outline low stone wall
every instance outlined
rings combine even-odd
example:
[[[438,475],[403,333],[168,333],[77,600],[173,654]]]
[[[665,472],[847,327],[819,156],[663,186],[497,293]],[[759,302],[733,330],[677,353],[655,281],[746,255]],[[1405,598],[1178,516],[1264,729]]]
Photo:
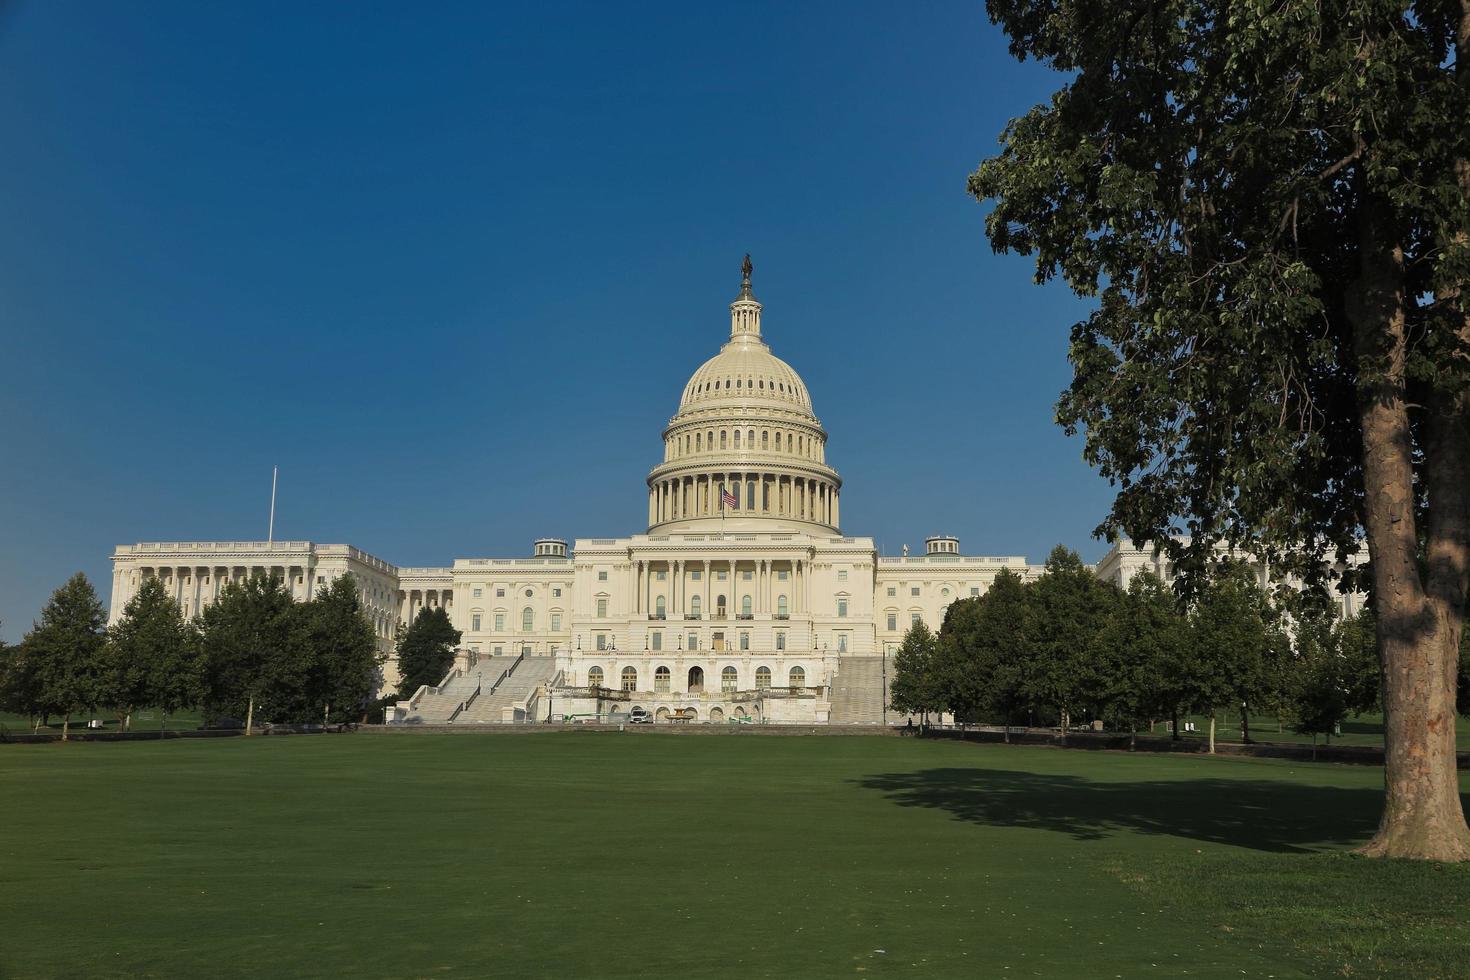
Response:
[[[66,741],[77,742],[132,742],[200,738],[224,738],[245,736],[244,729],[190,729],[139,731],[101,731],[77,727],[68,734]],[[63,742],[62,733],[55,731],[37,732],[0,729],[0,744],[49,744]],[[254,736],[338,733],[353,730],[348,728],[313,726],[277,726],[253,730]]]

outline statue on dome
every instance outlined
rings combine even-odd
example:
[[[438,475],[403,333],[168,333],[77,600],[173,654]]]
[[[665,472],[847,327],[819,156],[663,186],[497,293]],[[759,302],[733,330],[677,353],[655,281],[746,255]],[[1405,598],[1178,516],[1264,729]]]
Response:
[[[742,277],[745,284],[750,284],[753,267],[750,254],[746,252],[742,265]]]

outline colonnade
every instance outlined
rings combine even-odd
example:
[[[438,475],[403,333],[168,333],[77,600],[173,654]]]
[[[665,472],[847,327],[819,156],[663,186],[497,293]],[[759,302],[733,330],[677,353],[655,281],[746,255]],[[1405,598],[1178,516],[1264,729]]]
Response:
[[[840,526],[840,487],[829,480],[768,473],[737,472],[725,474],[700,474],[671,477],[655,481],[649,489],[649,525],[692,518],[717,517],[721,515],[721,487],[728,488],[737,499],[737,505],[724,507],[724,513],[733,516],[785,517],[835,527]]]
[[[742,615],[741,599],[746,595],[752,596],[751,617],[805,612],[809,608],[807,599],[808,569],[805,560],[740,559],[732,558],[720,560],[638,560],[632,566],[634,613],[656,615],[657,600],[661,595],[665,600],[665,618],[672,621],[703,619],[739,619]],[[667,572],[666,582],[655,585],[657,571]],[[746,583],[740,576],[745,570],[753,573],[752,582]],[[716,581],[716,574],[721,571],[727,572],[726,581]],[[782,595],[787,599],[786,609],[781,611],[779,600]],[[700,599],[698,614],[691,599],[696,596]],[[726,597],[727,605],[721,609],[717,599]],[[778,578],[781,571],[788,573],[785,581]],[[693,572],[699,572],[699,580],[693,578]]]
[[[407,589],[399,592],[401,607],[400,615],[404,623],[411,623],[421,609],[427,608],[431,609],[441,607],[448,609],[452,607],[453,589]]]
[[[148,578],[157,578],[176,601],[185,617],[198,615],[215,600],[226,583],[244,581],[255,575],[274,576],[281,579],[295,601],[309,601],[313,594],[313,569],[299,564],[253,565],[225,565],[143,566],[115,569],[113,621],[121,616],[123,608],[136,594]]]

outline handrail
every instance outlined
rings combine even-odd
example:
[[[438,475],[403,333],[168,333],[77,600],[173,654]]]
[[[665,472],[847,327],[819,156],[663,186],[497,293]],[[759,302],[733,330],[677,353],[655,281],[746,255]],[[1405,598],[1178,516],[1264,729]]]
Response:
[[[516,659],[500,676],[492,686],[489,692],[490,695],[494,695],[500,686],[521,663],[526,656],[524,650]]]
[[[473,704],[475,700],[481,693],[481,688],[478,683],[476,688],[465,701],[461,702],[451,714],[447,720],[447,723],[451,723],[462,713],[467,710],[469,706]]]

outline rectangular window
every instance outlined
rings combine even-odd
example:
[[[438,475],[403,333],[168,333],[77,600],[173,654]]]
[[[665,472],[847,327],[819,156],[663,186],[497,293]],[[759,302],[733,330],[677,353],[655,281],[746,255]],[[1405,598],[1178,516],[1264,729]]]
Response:
[[[789,574],[787,570],[777,570],[777,581],[788,581],[788,574]]]
[[[560,598],[562,594],[562,589],[558,587],[552,589],[553,597]]]
[[[596,649],[600,651],[607,649],[607,635],[599,632],[596,636]]]
[[[896,631],[896,613],[888,613],[887,618],[887,630],[892,631]]]
[[[969,591],[970,591],[970,596],[974,597],[978,597],[980,595],[980,591],[979,587],[971,587]]]
[[[598,581],[608,581],[608,572],[605,570],[598,570]]]
[[[739,641],[741,651],[747,651],[750,649],[750,634],[747,632],[741,632]]]
[[[911,615],[911,626],[916,625],[922,622],[922,617],[920,612],[913,612]]]
[[[495,646],[493,649],[493,655],[498,656],[503,655],[503,646]]]
[[[920,587],[914,585],[911,589],[911,595],[916,597],[920,595]]]
[[[845,568],[837,571],[837,580],[840,582],[846,582],[848,579],[848,572]]]
[[[482,588],[477,586],[473,588],[472,593],[473,598],[480,598],[482,595]]]
[[[784,651],[786,648],[786,635],[785,631],[777,631],[775,635],[775,643],[777,651]]]
[[[530,645],[523,645],[521,652],[523,656],[530,656],[532,653],[532,649]]]
[[[497,588],[496,593],[496,597],[501,598],[505,597],[505,590],[502,588]]]
[[[561,626],[562,618],[560,613],[552,613],[550,619],[552,631],[561,631]]]
[[[692,581],[701,581],[702,577],[702,571],[697,569],[690,572],[690,576]]]
[[[751,581],[753,577],[753,574],[751,570],[742,570],[742,580],[747,581]]]
[[[844,632],[837,633],[838,647],[838,652],[841,653],[847,652],[848,648],[848,633]]]
[[[686,649],[693,650],[697,648],[697,634],[688,634],[687,639]]]
[[[472,631],[477,632],[481,630],[481,615],[477,613],[472,615]]]
[[[846,618],[848,614],[848,600],[845,598],[839,598],[837,601],[837,616],[840,618]]]
[[[725,581],[727,578],[727,570],[720,570],[716,572],[716,579],[719,581]]]
[[[597,614],[598,618],[604,618],[607,616],[608,602],[607,598],[599,598],[597,601]]]
[[[494,627],[496,631],[504,631],[504,613],[496,613],[494,617]]]
[[[896,597],[896,587],[890,585],[887,589],[887,595],[890,597]]]
[[[663,635],[661,631],[653,631],[651,638],[652,651],[662,651],[662,637]]]
[[[659,570],[655,572],[655,579],[658,581],[665,581],[667,577],[667,572],[664,570]]]

